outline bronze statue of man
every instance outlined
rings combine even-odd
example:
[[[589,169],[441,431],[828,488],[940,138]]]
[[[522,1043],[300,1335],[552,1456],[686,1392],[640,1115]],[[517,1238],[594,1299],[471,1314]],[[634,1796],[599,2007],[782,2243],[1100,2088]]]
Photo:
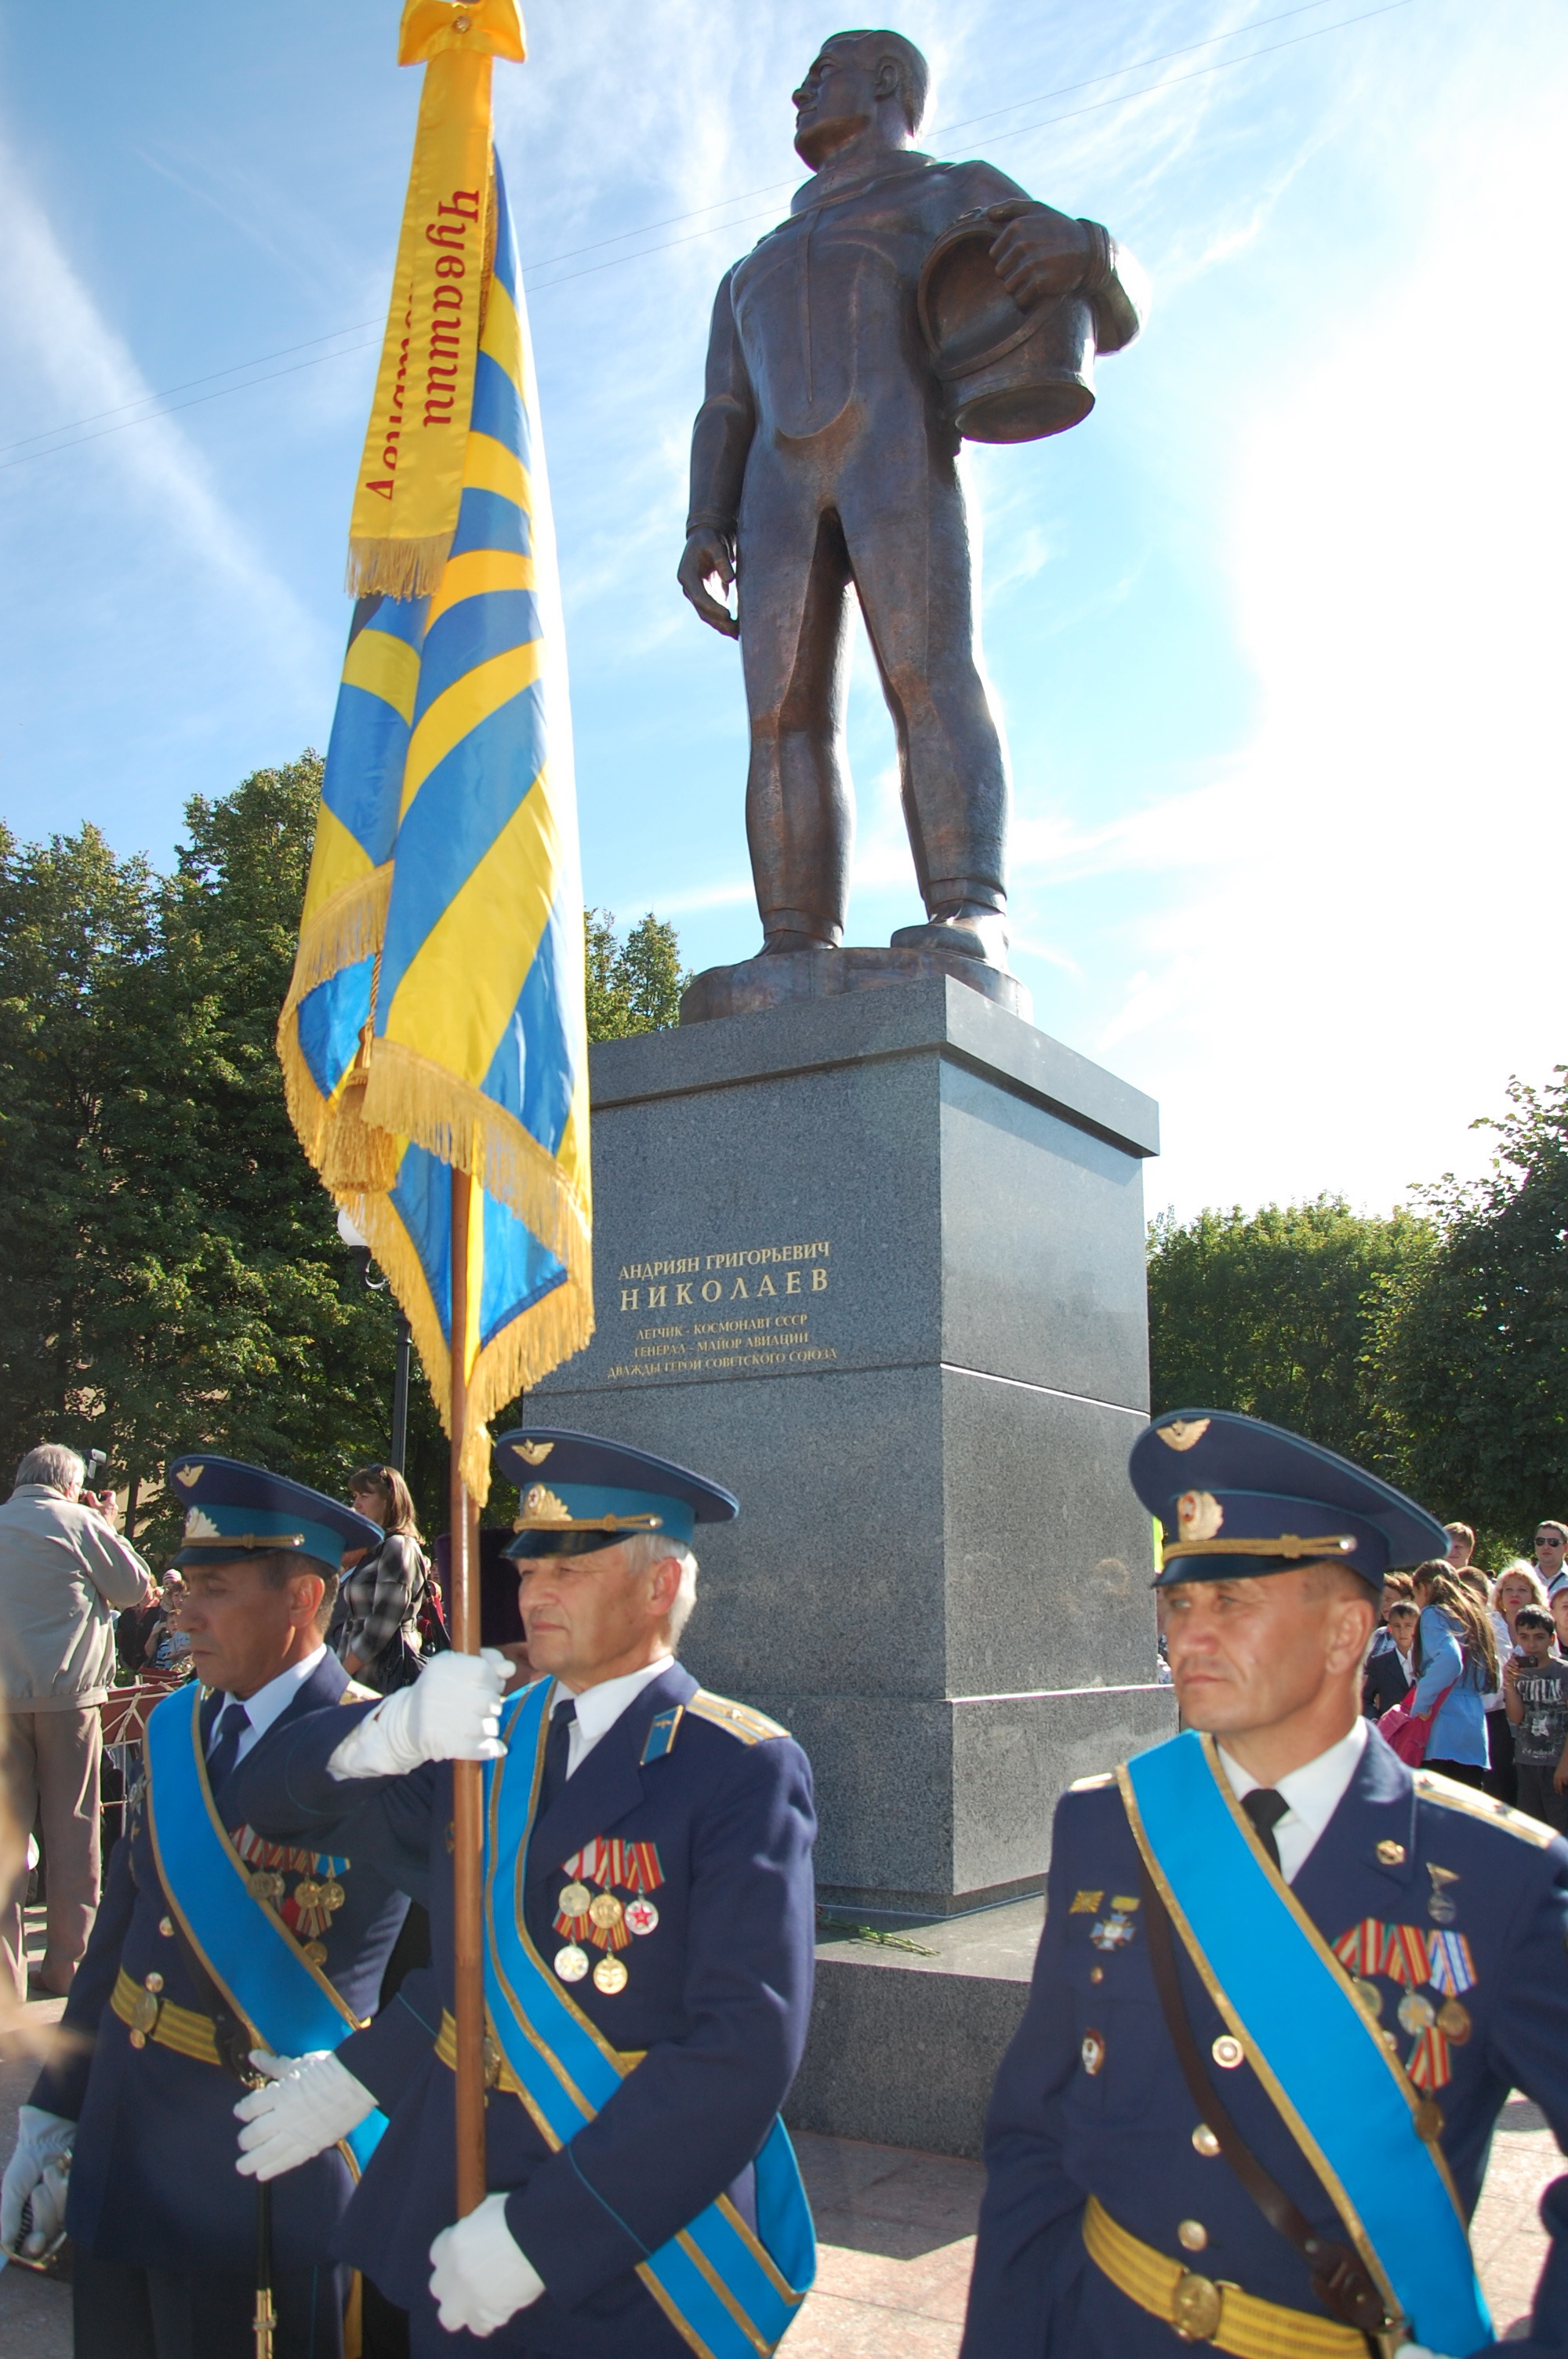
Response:
[[[1087,298],[1099,352],[1130,342],[1140,324],[1122,257],[1103,230],[1030,201],[1013,181],[983,162],[940,163],[913,148],[929,82],[925,58],[899,34],[872,29],[828,38],[795,94],[795,150],[812,169],[784,221],[727,274],[715,302],[704,401],[694,429],[687,538],[677,578],[702,619],[740,641],[751,721],[747,832],[768,953],[809,951],[842,943],[854,813],[843,745],[850,584],[857,592],[896,732],[905,816],[928,922],[894,932],[895,947],[951,950],[1005,964],[1007,761],[978,658],[969,530],[956,461],[959,440],[917,320],[917,292],[925,258],[959,217],[1000,205],[989,260],[1020,312],[1076,291]],[[736,583],[738,616],[721,599]]]

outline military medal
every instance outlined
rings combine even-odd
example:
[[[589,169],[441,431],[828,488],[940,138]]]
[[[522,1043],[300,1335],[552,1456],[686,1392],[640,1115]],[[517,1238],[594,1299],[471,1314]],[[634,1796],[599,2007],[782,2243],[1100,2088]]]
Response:
[[[1474,1986],[1476,1977],[1467,1939],[1464,1935],[1444,1931],[1435,1931],[1428,1936],[1430,1965],[1429,1979],[1433,1987],[1455,1999]]]
[[[330,1914],[342,1908],[346,1898],[345,1887],[334,1877],[330,1877],[321,1886],[318,1906]]]
[[[249,1889],[261,1902],[275,1903],[284,1897],[285,1879],[279,1873],[264,1869],[253,1873],[249,1878]]]
[[[317,1910],[321,1907],[322,1886],[312,1875],[301,1875],[296,1885],[293,1896],[296,1906],[301,1909]]]
[[[659,1921],[659,1914],[655,1906],[646,1898],[637,1897],[628,1904],[624,1911],[624,1922],[629,1931],[635,1936],[646,1936],[654,1930]]]
[[[1407,1991],[1401,1998],[1397,2010],[1400,2025],[1410,2034],[1418,2035],[1428,2029],[1435,2020],[1436,2011],[1430,2001],[1422,1995],[1414,1991]]]
[[[596,1988],[605,1995],[615,1995],[624,1989],[629,1979],[627,1969],[618,1957],[608,1952],[594,1965],[592,1978]]]
[[[601,1931],[612,1932],[620,1928],[624,1919],[624,1906],[613,1893],[600,1893],[593,1897],[588,1912],[594,1926]]]
[[[319,1967],[324,1963],[327,1956],[327,1951],[323,1943],[317,1940],[312,1940],[304,1945],[303,1955],[308,1962]]]
[[[1106,2043],[1103,2034],[1092,2029],[1086,2032],[1081,2041],[1080,2055],[1083,2070],[1090,2078],[1098,2075],[1104,2064],[1106,2053]]]
[[[558,1897],[557,1907],[561,1915],[570,1918],[587,1915],[589,1909],[591,1896],[587,1886],[580,1882],[574,1880],[564,1886]]]
[[[1436,2027],[1451,2044],[1462,2044],[1468,2038],[1472,2027],[1469,2012],[1456,1997],[1445,1999],[1436,2015]]]
[[[1375,2019],[1380,2016],[1382,2006],[1382,1995],[1376,1984],[1361,1976],[1355,1976],[1352,1982],[1357,2000],[1369,2017]]]
[[[1433,1887],[1427,1904],[1427,1913],[1433,1922],[1442,1926],[1452,1924],[1458,1915],[1457,1906],[1446,1887],[1459,1880],[1457,1873],[1428,1862],[1427,1870]]]
[[[589,1960],[585,1951],[574,1942],[564,1947],[557,1952],[554,1961],[554,1970],[559,1979],[568,1984],[574,1984],[582,1980],[589,1973]]]

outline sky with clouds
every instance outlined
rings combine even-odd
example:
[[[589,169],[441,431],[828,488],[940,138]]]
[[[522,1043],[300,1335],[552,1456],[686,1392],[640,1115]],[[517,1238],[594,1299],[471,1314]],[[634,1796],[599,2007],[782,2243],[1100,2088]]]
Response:
[[[1071,436],[967,457],[983,516],[985,655],[1009,729],[1015,783],[1014,953],[1043,1027],[1161,1099],[1167,1152],[1150,1173],[1150,1204],[1283,1201],[1331,1188],[1372,1209],[1487,1152],[1470,1122],[1567,1055],[1563,728],[1565,325],[1551,267],[1562,248],[1568,20],[1555,0],[1317,0],[1311,5],[907,4],[895,20],[933,60],[930,152],[989,157],[1038,196],[1108,223],[1150,271],[1156,296],[1146,336],[1101,367],[1099,407]],[[0,669],[0,816],[25,837],[95,821],[119,848],[168,856],[186,800],[327,739],[348,611],[341,586],[346,525],[411,142],[418,75],[395,68],[395,0],[270,0],[266,10],[145,11],[89,0],[85,8],[9,11],[0,32],[1,560],[10,594]],[[497,69],[498,133],[525,260],[566,598],[587,891],[622,917],[670,916],[694,966],[749,956],[759,940],[741,825],[746,732],[737,657],[687,610],[674,582],[711,290],[798,184],[788,92],[838,18],[802,0],[534,0],[527,66]],[[853,670],[850,740],[860,815],[850,939],[874,942],[919,915],[892,769],[891,733],[863,644]]]

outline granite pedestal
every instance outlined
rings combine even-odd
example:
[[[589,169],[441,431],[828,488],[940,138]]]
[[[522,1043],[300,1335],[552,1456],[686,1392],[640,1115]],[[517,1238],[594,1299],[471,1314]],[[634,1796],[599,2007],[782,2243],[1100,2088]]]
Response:
[[[535,1395],[535,1412],[666,1453],[729,1483],[743,1502],[737,1523],[703,1531],[701,1596],[683,1656],[708,1686],[754,1703],[792,1727],[812,1755],[822,1823],[816,1870],[825,1904],[867,1919],[938,1918],[1039,1890],[1055,1794],[1171,1729],[1169,1693],[1156,1687],[1150,1527],[1125,1479],[1127,1451],[1148,1409],[1141,1159],[1157,1148],[1152,1102],[962,983],[938,976],[600,1045],[592,1051],[597,1337]]]

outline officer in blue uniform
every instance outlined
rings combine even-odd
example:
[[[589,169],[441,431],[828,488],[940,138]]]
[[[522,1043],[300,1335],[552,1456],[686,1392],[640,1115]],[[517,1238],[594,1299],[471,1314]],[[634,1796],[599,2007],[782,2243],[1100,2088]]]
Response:
[[[8,2247],[38,2254],[70,2233],[77,2359],[254,2359],[258,2229],[256,2191],[235,2175],[238,2134],[232,2110],[258,2026],[232,2001],[225,1940],[265,1971],[273,1947],[282,1973],[330,1983],[352,2017],[370,2016],[407,1901],[351,1851],[270,1847],[246,1823],[236,1783],[317,1715],[338,1729],[350,1683],[323,1642],[344,1550],[375,1546],[378,1527],[316,1491],[220,1456],[185,1455],[169,1465],[171,1490],[188,1507],[179,1564],[188,1593],[181,1612],[197,1680],[154,1708],[153,1725],[176,1734],[167,1781],[157,1768],[132,1794],[127,1832],[112,1854],[104,1898],[62,2018],[67,2040],[34,2086],[0,2201],[0,2234]],[[345,2158],[330,2150],[279,2181],[273,2196],[271,2238],[278,2359],[330,2359],[341,2351],[345,2284],[330,2249],[352,2185]],[[178,1816],[183,1800],[199,1809],[212,1854],[191,1843]],[[229,1913],[214,1934],[202,1911],[217,1898]],[[203,1755],[210,1814],[196,1767],[196,1745]]]
[[[366,1714],[345,1742],[338,1728],[302,1723],[246,1784],[246,1812],[277,1840],[327,1843],[347,1806],[360,1804],[355,1842],[379,1819],[380,1857],[431,1914],[433,1967],[412,1976],[371,2029],[246,2102],[246,2169],[284,2168],[380,2104],[392,2123],[351,2206],[338,2249],[409,2313],[415,2354],[474,2349],[588,2359],[676,2359],[692,2347],[676,2320],[733,2266],[736,2285],[768,2297],[767,2277],[809,2281],[809,2219],[797,2186],[778,2196],[794,2166],[775,2117],[802,2054],[812,1994],[814,1818],[808,1762],[785,1732],[758,1712],[705,1692],[675,1658],[695,1593],[694,1525],[733,1516],[737,1503],[717,1484],[651,1455],[554,1428],[531,1427],[501,1438],[496,1456],[523,1495],[514,1555],[532,1664],[551,1676],[508,1702],[503,1745],[494,1741],[495,1697],[474,1692],[471,1720],[409,1739],[396,1698]],[[489,2198],[455,2223],[451,1771],[436,1754],[494,1757],[487,1817],[492,2083],[485,2112]],[[528,2075],[551,2039],[625,2075],[592,2117],[541,2128],[561,2077],[523,2100]],[[766,2349],[782,2322],[750,2335],[720,2310],[697,2347]],[[681,2248],[708,2237],[708,2277],[680,2286]],[[507,1835],[504,1797],[516,1791],[531,1828]]]
[[[1534,2097],[1568,2148],[1568,1845],[1544,1827],[1472,1790],[1402,1763],[1357,1712],[1359,1673],[1384,1570],[1440,1554],[1441,1527],[1390,1487],[1309,1442],[1239,1416],[1192,1409],[1158,1418],[1134,1445],[1130,1477],[1167,1536],[1161,1575],[1173,1676],[1186,1733],[1063,1796],[1055,1816],[1046,1921],[1026,2015],[1000,2071],[984,2139],[987,2174],[963,2359],[1162,2359],[1195,2340],[1251,2359],[1350,2359],[1402,2350],[1463,2358],[1495,2346],[1465,2236],[1499,2109],[1512,2086]],[[1568,2270],[1555,2241],[1568,2223],[1568,2179],[1557,2180],[1541,2207],[1552,2242],[1529,2338],[1506,2349],[1554,2359],[1568,2352]]]

